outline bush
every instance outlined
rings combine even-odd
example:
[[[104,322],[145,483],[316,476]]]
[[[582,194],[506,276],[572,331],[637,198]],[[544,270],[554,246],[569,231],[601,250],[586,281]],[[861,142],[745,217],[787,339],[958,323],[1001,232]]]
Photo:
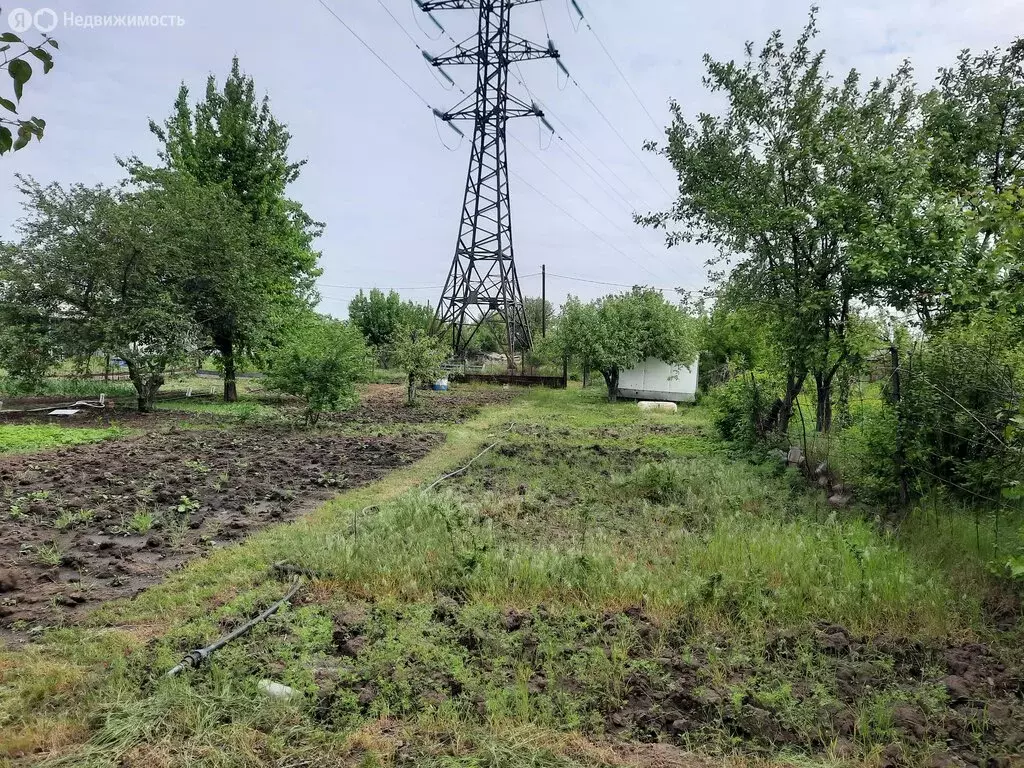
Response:
[[[712,410],[715,425],[724,439],[746,447],[754,447],[760,440],[759,425],[777,394],[775,384],[767,374],[754,372],[738,376],[713,389],[707,397],[706,402]]]
[[[301,398],[306,403],[305,420],[307,425],[315,424],[322,413],[336,411],[355,400],[355,383],[368,377],[371,369],[369,352],[360,331],[351,324],[319,318],[302,326],[274,355],[265,381],[267,388]]]

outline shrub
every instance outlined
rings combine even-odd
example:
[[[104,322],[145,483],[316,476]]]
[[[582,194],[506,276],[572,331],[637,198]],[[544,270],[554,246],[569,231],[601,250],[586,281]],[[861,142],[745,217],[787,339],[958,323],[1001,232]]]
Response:
[[[714,423],[723,438],[746,447],[752,447],[760,440],[759,425],[764,421],[764,415],[777,394],[775,383],[767,374],[751,372],[734,378],[712,390],[706,400],[714,415]]]
[[[305,421],[307,425],[315,424],[323,412],[337,411],[355,399],[355,384],[370,375],[370,356],[361,333],[352,324],[317,318],[304,324],[272,357],[266,381],[267,388],[295,396],[305,401]]]

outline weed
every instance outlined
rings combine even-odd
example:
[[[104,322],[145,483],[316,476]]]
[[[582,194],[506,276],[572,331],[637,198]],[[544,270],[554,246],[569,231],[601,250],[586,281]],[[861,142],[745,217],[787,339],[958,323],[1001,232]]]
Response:
[[[96,442],[121,436],[125,432],[117,428],[102,429],[92,428],[68,428],[55,425],[35,424],[16,424],[14,425],[0,425],[0,453],[21,453],[46,450],[62,446]]]
[[[128,528],[132,531],[139,534],[144,534],[150,531],[154,525],[155,519],[152,513],[147,510],[136,511],[128,523]]]
[[[187,496],[184,495],[179,498],[179,503],[174,507],[174,511],[181,515],[188,515],[198,510],[202,506],[199,502],[191,499]]]
[[[55,567],[62,564],[64,557],[64,553],[55,545],[42,545],[35,549],[35,557],[38,562],[44,566]]]
[[[60,530],[66,530],[79,525],[84,525],[90,523],[94,518],[95,514],[93,510],[89,509],[85,509],[78,512],[63,511],[57,518],[54,523],[54,527]]]

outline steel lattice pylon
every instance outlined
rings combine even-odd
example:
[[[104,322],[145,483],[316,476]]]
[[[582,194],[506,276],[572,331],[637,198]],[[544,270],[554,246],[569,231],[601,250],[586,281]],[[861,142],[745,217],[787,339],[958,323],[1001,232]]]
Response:
[[[450,332],[455,354],[463,353],[484,322],[497,316],[505,331],[506,354],[511,365],[516,352],[529,349],[532,341],[515,266],[509,198],[506,126],[509,117],[544,116],[536,105],[527,104],[508,94],[508,67],[513,62],[559,56],[551,43],[544,49],[511,34],[511,12],[514,6],[539,0],[440,0],[419,3],[423,11],[473,9],[480,13],[475,45],[460,44],[444,55],[430,58],[432,65],[476,64],[477,83],[475,92],[449,112],[436,114],[443,120],[474,120],[474,132],[457,247],[435,317],[435,326]]]

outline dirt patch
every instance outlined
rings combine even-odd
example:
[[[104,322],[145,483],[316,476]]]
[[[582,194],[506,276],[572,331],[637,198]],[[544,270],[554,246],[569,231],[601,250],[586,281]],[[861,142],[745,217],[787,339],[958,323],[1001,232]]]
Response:
[[[24,456],[0,457],[0,627],[17,622],[48,623],[62,616],[73,616],[106,600],[130,596],[159,580],[164,573],[218,546],[241,539],[258,528],[297,517],[339,491],[370,483],[389,471],[422,457],[443,439],[439,434],[392,434],[386,437],[350,437],[282,428],[242,427],[231,429],[178,430]]]
[[[367,387],[361,394],[359,404],[351,409],[340,413],[324,415],[323,419],[331,423],[374,424],[386,425],[440,423],[461,423],[475,416],[482,407],[510,402],[523,391],[510,388],[456,387],[447,392],[420,391],[415,406],[405,406],[406,390],[403,385],[375,384]]]
[[[710,654],[726,656],[730,641],[726,637],[708,646],[661,644],[657,672],[646,671],[630,676],[622,703],[605,717],[609,731],[624,738],[685,743],[720,727],[728,737],[770,754],[782,744],[819,754],[830,748],[856,756],[856,744],[870,741],[884,745],[881,766],[941,765],[933,760],[955,754],[953,765],[991,766],[1018,765],[1024,751],[1024,669],[1011,651],[980,643],[946,646],[899,639],[855,637],[841,626],[821,624],[810,634],[783,632],[767,643],[763,663],[741,654],[714,683],[706,673]]]
[[[856,637],[840,626],[827,624],[781,632],[764,644],[745,644],[743,637],[694,635],[686,621],[670,626],[656,624],[638,607],[601,615],[552,615],[545,607],[488,609],[440,596],[435,606],[402,607],[363,605],[334,615],[333,663],[326,662],[314,682],[319,690],[317,717],[330,724],[354,713],[367,717],[390,711],[411,715],[447,705],[477,716],[482,724],[509,705],[508,690],[516,690],[515,704],[563,722],[577,722],[584,734],[621,745],[659,744],[667,757],[681,757],[693,743],[728,753],[741,743],[746,754],[776,755],[781,747],[793,753],[819,757],[829,752],[852,761],[881,755],[878,766],[1020,766],[1024,739],[1024,670],[1014,645],[920,643],[904,639]],[[402,668],[401,686],[391,679],[395,668]]]

